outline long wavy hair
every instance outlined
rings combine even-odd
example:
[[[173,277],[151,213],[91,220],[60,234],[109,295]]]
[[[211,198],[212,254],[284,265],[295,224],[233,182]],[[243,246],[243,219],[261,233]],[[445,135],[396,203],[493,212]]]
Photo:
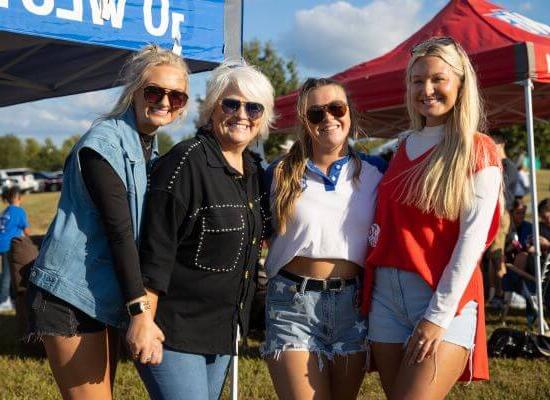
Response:
[[[305,172],[307,160],[311,158],[313,154],[312,138],[309,134],[306,115],[308,105],[307,100],[310,92],[321,87],[332,85],[341,88],[346,95],[351,122],[349,136],[356,138],[362,133],[359,123],[358,115],[350,103],[349,98],[342,84],[334,80],[326,78],[310,78],[301,86],[297,102],[297,115],[299,128],[297,132],[297,139],[287,154],[278,163],[274,171],[275,186],[273,211],[277,225],[276,229],[280,235],[285,233],[289,221],[293,216],[295,204],[302,191],[301,181]],[[352,150],[350,154],[353,160],[355,167],[353,178],[357,181],[361,171],[361,162],[359,156]]]
[[[415,97],[412,87],[412,70],[416,62],[424,57],[438,57],[451,67],[451,69],[460,81],[457,99],[445,122],[443,138],[428,157],[404,173],[404,180],[399,197],[404,204],[412,205],[427,213],[432,213],[441,218],[456,220],[459,216],[461,209],[471,207],[473,199],[473,182],[470,178],[475,171],[476,159],[474,143],[476,133],[484,128],[485,120],[475,72],[467,54],[459,44],[450,38],[434,37],[415,47],[407,67],[406,80],[406,104],[411,123],[410,128],[414,131],[421,131],[426,125],[426,118],[414,108]]]

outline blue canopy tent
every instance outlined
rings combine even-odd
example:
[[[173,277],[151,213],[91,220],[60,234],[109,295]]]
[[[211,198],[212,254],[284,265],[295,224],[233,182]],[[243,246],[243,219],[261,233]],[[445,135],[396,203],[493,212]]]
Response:
[[[242,50],[242,0],[14,0],[0,0],[0,107],[36,100],[110,88],[117,84],[118,72],[127,56],[147,44],[154,43],[182,55],[186,60],[192,72],[199,72],[211,69],[224,59],[240,57]]]

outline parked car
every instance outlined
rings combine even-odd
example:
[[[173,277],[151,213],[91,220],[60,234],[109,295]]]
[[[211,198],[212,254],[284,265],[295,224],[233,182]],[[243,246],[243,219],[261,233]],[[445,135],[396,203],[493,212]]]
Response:
[[[4,191],[16,185],[23,193],[34,192],[39,191],[40,187],[38,182],[34,178],[33,174],[31,170],[27,168],[14,168],[10,169],[1,169],[0,172],[1,189]]]
[[[55,191],[60,191],[62,187],[63,181],[63,172],[51,172],[41,171],[39,172],[34,172],[34,177],[39,183],[40,191],[48,191],[46,192]]]

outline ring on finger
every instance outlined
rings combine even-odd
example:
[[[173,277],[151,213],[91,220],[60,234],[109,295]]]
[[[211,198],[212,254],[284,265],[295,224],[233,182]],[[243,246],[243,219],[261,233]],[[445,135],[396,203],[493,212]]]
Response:
[[[418,343],[420,345],[424,345],[425,341],[421,340],[419,340]]]

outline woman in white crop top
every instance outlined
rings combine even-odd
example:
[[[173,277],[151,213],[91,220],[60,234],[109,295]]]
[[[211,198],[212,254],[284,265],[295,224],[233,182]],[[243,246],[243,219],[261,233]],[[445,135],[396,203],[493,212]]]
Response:
[[[327,79],[308,79],[301,89],[297,106],[300,127],[297,140],[288,154],[272,166],[271,205],[276,233],[272,240],[266,264],[269,281],[266,305],[266,340],[261,349],[267,361],[276,391],[280,399],[356,399],[365,372],[366,340],[367,325],[359,310],[362,265],[366,255],[368,231],[373,219],[378,183],[386,166],[383,160],[355,152],[348,144],[348,138],[357,136],[359,129],[344,88],[337,82]]]

